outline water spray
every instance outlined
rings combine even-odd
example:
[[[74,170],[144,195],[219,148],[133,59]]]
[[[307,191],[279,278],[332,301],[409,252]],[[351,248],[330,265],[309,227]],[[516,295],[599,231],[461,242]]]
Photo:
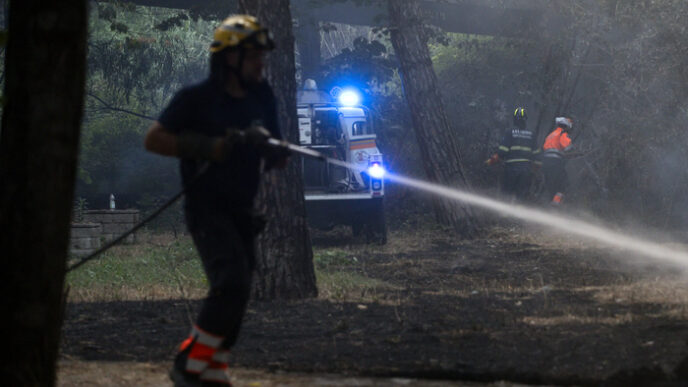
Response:
[[[666,263],[677,265],[688,271],[688,252],[664,246],[658,243],[623,234],[573,217],[554,214],[538,209],[505,202],[465,191],[395,174],[390,173],[377,164],[373,165],[374,171],[354,164],[326,157],[318,152],[290,144],[288,148],[296,153],[317,158],[329,163],[359,171],[372,172],[379,176],[384,176],[388,180],[428,193],[448,199],[462,202],[500,214],[553,228],[591,240],[597,241],[609,246],[648,256]],[[270,144],[275,146],[283,144],[277,140],[271,140]]]
[[[568,216],[559,215],[528,207],[504,202],[464,191],[394,174],[386,174],[387,179],[423,191],[483,208],[501,214],[524,220],[529,222],[547,226],[592,240],[600,242],[612,247],[646,255],[664,262],[680,266],[688,271],[688,252],[670,248],[657,243],[624,234]]]

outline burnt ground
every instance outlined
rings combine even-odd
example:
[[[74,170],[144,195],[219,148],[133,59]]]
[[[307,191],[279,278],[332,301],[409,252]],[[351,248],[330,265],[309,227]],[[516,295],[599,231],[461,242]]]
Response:
[[[628,264],[624,255],[599,246],[531,232],[520,232],[516,227],[495,229],[487,235],[470,241],[454,240],[446,232],[392,233],[387,247],[366,246],[347,237],[320,236],[313,242],[322,248],[336,247],[344,251],[338,262],[326,269],[375,280],[375,286],[351,292],[337,300],[331,297],[289,302],[251,302],[240,340],[233,352],[233,366],[274,371],[481,381],[505,380],[533,384],[619,385],[640,384],[681,385],[688,372],[688,365],[680,364],[688,354],[688,288],[684,277],[675,270],[644,264]],[[199,300],[167,300],[69,303],[67,308],[62,349],[62,359],[92,361],[169,362],[180,340],[188,333],[189,319],[199,305]]]

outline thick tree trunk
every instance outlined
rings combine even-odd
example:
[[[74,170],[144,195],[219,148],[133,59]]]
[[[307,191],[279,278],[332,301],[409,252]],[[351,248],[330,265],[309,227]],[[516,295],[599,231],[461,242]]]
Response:
[[[3,347],[6,354],[2,367],[1,384],[9,386],[50,386],[55,384],[55,363],[57,358],[63,307],[63,288],[76,167],[80,123],[82,114],[86,56],[87,4],[86,0],[66,0],[55,2],[26,0],[10,2],[9,37],[6,60],[5,107],[3,113],[0,146],[0,243],[2,247],[3,263],[1,280],[4,309]]]
[[[313,297],[317,295],[315,280],[311,242],[306,220],[304,197],[300,163],[296,160],[292,160],[286,170],[271,172],[265,175],[258,200],[268,217],[268,225],[259,239],[257,273],[253,288],[253,297],[261,299]],[[254,15],[271,30],[275,38],[276,48],[269,57],[266,71],[279,103],[279,117],[283,133],[289,142],[298,143],[298,126],[296,112],[296,89],[294,55],[294,41],[289,0],[240,0],[240,11]]]
[[[420,18],[420,9],[416,1],[408,0],[388,0],[390,22],[391,38],[396,55],[399,59],[404,93],[409,107],[426,174],[430,181],[440,184],[465,189],[468,185],[464,174],[457,142],[453,128],[449,125],[438,87],[438,81],[434,71],[428,47],[426,34]],[[450,200],[436,199],[433,203],[436,217],[441,224],[452,227],[465,237],[469,237],[475,233],[477,225],[470,209],[464,205]]]
[[[315,79],[321,65],[321,42],[319,25],[318,21],[311,17],[304,16],[299,19],[299,25],[296,31],[297,46],[299,53],[301,72],[301,78],[302,82],[308,79]]]

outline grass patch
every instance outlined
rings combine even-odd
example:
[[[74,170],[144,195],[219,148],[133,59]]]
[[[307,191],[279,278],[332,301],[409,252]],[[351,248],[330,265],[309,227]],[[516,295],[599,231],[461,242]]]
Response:
[[[316,270],[316,279],[320,298],[336,301],[367,302],[375,302],[380,301],[379,292],[384,289],[392,288],[392,286],[383,281],[378,280],[355,273],[351,272],[331,272]]]
[[[363,263],[357,258],[355,252],[339,248],[328,248],[322,249],[314,248],[314,265],[318,290],[321,298],[337,301],[350,301],[361,302],[378,301],[378,292],[383,289],[391,288],[392,286],[382,281],[366,276]]]
[[[358,263],[358,259],[349,252],[341,249],[331,248],[333,249],[320,249],[314,248],[313,254],[314,258],[314,265],[317,270],[337,270],[335,269],[354,266]]]
[[[202,296],[207,290],[207,282],[197,253],[190,238],[184,237],[159,244],[143,244],[118,246],[73,272],[69,273],[65,281],[69,288],[69,301],[99,301],[133,299],[191,298]]]
[[[196,250],[190,237],[186,236],[175,238],[165,234],[141,239],[147,242],[131,245],[116,246],[101,256],[67,275],[66,283],[69,288],[68,300],[72,302],[86,302],[185,298],[200,298],[206,295],[208,284]],[[379,290],[392,288],[391,284],[365,276],[364,263],[356,256],[365,257],[367,252],[359,249],[333,248],[316,248],[314,250],[314,265],[320,297],[336,301],[377,301]]]

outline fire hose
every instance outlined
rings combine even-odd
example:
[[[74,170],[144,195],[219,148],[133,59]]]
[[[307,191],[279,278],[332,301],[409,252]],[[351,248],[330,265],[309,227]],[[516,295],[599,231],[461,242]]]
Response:
[[[206,162],[201,167],[197,173],[185,188],[174,195],[153,212],[130,229],[109,242],[94,252],[68,267],[66,273],[78,268],[84,264],[94,259],[135,232],[155,218],[172,205],[181,197],[185,194],[187,189],[193,185],[210,167],[210,162]],[[306,148],[292,144],[286,141],[273,138],[268,138],[266,145],[274,147],[285,148],[294,153],[313,158],[326,162],[337,162],[338,160],[331,159],[319,152]]]

